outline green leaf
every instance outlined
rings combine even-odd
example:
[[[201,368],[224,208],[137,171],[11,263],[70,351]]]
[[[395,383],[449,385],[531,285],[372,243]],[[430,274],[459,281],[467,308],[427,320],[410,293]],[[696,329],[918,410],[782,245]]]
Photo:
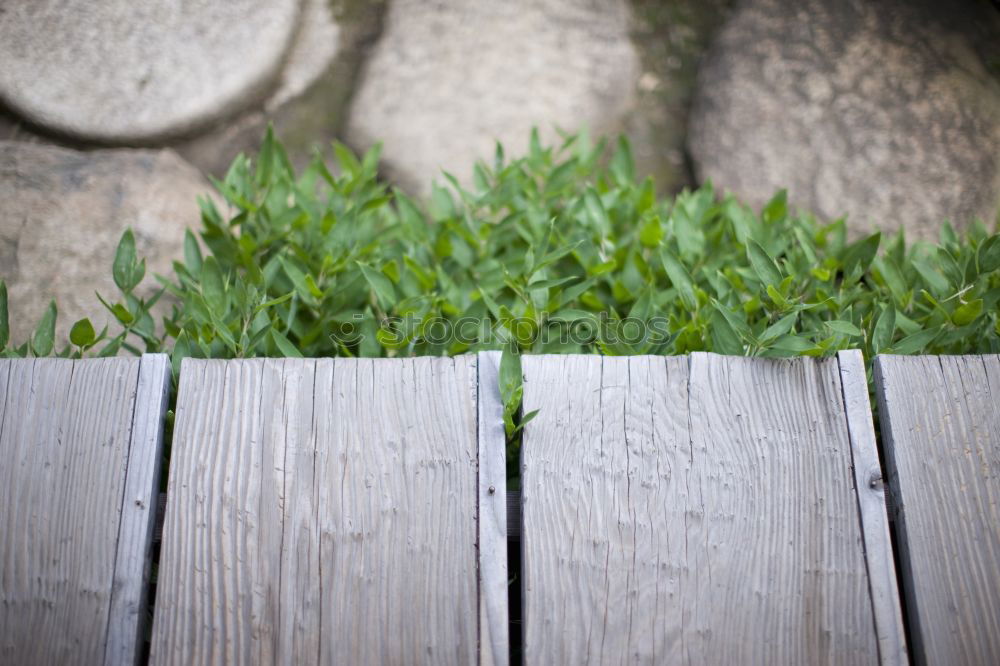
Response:
[[[955,290],[960,289],[963,285],[963,272],[953,255],[943,247],[938,247],[936,253],[937,265]]]
[[[854,243],[845,250],[843,263],[845,275],[861,275],[867,272],[877,253],[881,240],[881,232],[876,233]]]
[[[274,171],[275,155],[275,142],[272,124],[268,123],[264,139],[260,150],[258,154],[258,166],[256,172],[258,187],[266,187],[272,180]]]
[[[767,222],[772,224],[778,222],[787,215],[787,190],[782,189],[766,204],[762,211],[761,217]]]
[[[640,231],[640,242],[646,247],[652,248],[659,245],[664,235],[659,216],[655,216],[644,224]]]
[[[785,335],[793,328],[799,315],[798,311],[793,313],[786,315],[773,324],[768,327],[761,336],[761,342],[767,342]]]
[[[899,269],[894,261],[887,255],[876,260],[876,267],[890,291],[894,299],[901,302],[907,291],[907,287]]]
[[[634,169],[634,162],[630,145],[627,139],[623,134],[618,137],[617,149],[612,158],[609,167],[616,180],[619,185],[625,185],[634,183],[635,178]]]
[[[367,265],[358,263],[364,277],[374,291],[383,308],[389,311],[396,302],[396,295],[395,290],[390,280],[382,273],[373,269]]]
[[[70,341],[75,345],[82,347],[87,347],[94,343],[96,337],[96,333],[89,319],[84,317],[73,324],[70,333]]]
[[[939,335],[941,329],[925,329],[912,334],[904,338],[887,350],[894,354],[906,355],[926,351],[926,347]]]
[[[191,355],[189,342],[186,331],[181,330],[177,337],[173,348],[170,353],[170,359],[172,372],[175,378],[179,376],[181,363],[183,359]]]
[[[514,348],[508,347],[502,351],[498,375],[499,386],[502,404],[503,404],[508,437],[512,436],[514,431],[513,416],[520,407],[523,390],[522,384],[523,380],[520,357]]]
[[[746,247],[747,256],[759,280],[764,286],[769,285],[776,286],[780,284],[783,278],[775,262],[759,243],[753,240],[748,240]]]
[[[211,311],[221,314],[225,312],[225,289],[222,274],[218,262],[214,256],[210,256],[204,260],[200,276],[201,293]]]
[[[116,355],[119,351],[121,349],[125,334],[124,333],[108,342],[98,353],[98,357],[111,357]]]
[[[533,127],[530,133],[529,144],[529,156],[534,161],[540,160],[542,156],[542,152],[541,143],[537,127]]]
[[[592,187],[588,187],[585,192],[584,199],[585,205],[588,212],[593,221],[598,225],[598,229],[603,233],[610,231],[610,221],[598,194]]]
[[[661,248],[660,257],[665,271],[671,282],[678,292],[685,307],[690,311],[697,311],[698,303],[691,278],[687,271],[674,254],[666,248]]]
[[[713,300],[712,304],[716,311],[721,314],[735,333],[742,339],[750,337],[750,328],[747,323],[746,318],[746,314],[741,310],[735,311],[723,305],[717,301]]]
[[[57,316],[57,308],[54,300],[52,299],[35,330],[31,343],[31,348],[34,355],[40,357],[48,356],[51,352],[54,344],[55,332],[55,327]]]
[[[312,275],[308,273],[305,277],[305,285],[312,296],[317,299],[321,299],[324,295],[323,292],[316,283]]]
[[[371,148],[366,151],[362,158],[362,172],[366,177],[370,178],[374,177],[377,169],[383,146],[381,142],[376,142]]]
[[[408,342],[405,336],[396,331],[390,330],[381,327],[376,330],[376,339],[381,346],[387,349],[394,350],[399,350],[405,348]]]
[[[712,351],[722,354],[733,355],[743,355],[744,349],[742,342],[732,326],[720,310],[716,309],[712,314],[710,318],[710,336],[712,344]]]
[[[612,271],[616,269],[618,264],[614,259],[589,267],[587,273],[592,276],[598,276]]]
[[[945,221],[940,228],[939,236],[941,245],[945,246],[956,243],[958,242],[958,238],[952,225],[947,221]]]
[[[912,265],[922,277],[930,292],[939,297],[945,296],[949,290],[949,285],[947,280],[933,267],[924,261],[919,259],[913,259]]]
[[[896,323],[896,313],[894,304],[890,301],[883,309],[875,326],[872,337],[872,350],[876,354],[890,345],[895,331]]]
[[[977,256],[977,260],[980,272],[985,273],[989,273],[1000,268],[1000,234],[996,234],[983,241],[978,249]]]
[[[788,308],[790,305],[787,299],[773,286],[769,284],[766,288],[766,292],[773,303],[783,310]]]
[[[509,403],[510,399],[518,387],[522,386],[522,373],[520,355],[510,349],[504,349],[501,355],[501,359],[499,369],[499,386],[502,400],[505,404]]]
[[[130,228],[123,233],[118,245],[113,264],[113,278],[115,283],[122,292],[130,292],[141,280],[141,275],[137,276],[136,255],[136,250],[134,236]]]
[[[651,316],[653,308],[653,292],[651,288],[646,288],[636,300],[628,314],[628,318],[635,319],[645,322]]]
[[[302,354],[291,342],[287,337],[276,328],[271,329],[271,337],[274,343],[282,355],[285,357],[302,358]]]
[[[284,257],[279,257],[279,262],[284,272],[291,281],[299,296],[306,301],[310,301],[315,298],[314,294],[317,290],[314,280],[310,286],[307,274],[296,264],[295,260]]]
[[[358,176],[362,170],[362,166],[352,151],[343,144],[335,140],[332,144],[335,156],[339,165],[349,176],[354,177]]]
[[[188,270],[192,275],[196,275],[200,273],[202,268],[202,254],[197,240],[191,230],[185,230],[184,249],[185,264]]]
[[[807,339],[796,335],[786,334],[774,340],[770,348],[796,354],[801,354],[812,351],[816,348],[816,345]]]
[[[527,287],[532,290],[539,290],[556,288],[564,284],[578,280],[579,278],[575,276],[569,276],[564,278],[548,280],[541,280],[529,283]]]
[[[854,337],[858,337],[862,336],[862,331],[856,326],[850,322],[841,320],[830,320],[823,323],[834,332],[837,333]]]
[[[131,325],[135,320],[133,315],[125,306],[120,303],[116,303],[111,307],[111,311],[119,322],[127,326]]]
[[[535,409],[523,416],[512,432],[507,435],[509,438],[516,434],[525,428],[527,424],[531,421],[540,413],[540,409]]]
[[[283,295],[273,299],[268,300],[260,304],[255,307],[255,313],[286,302],[292,298],[295,292],[288,292]]]
[[[363,213],[367,213],[382,207],[390,201],[391,201],[391,197],[387,196],[379,196],[381,197],[376,197],[368,201],[362,206],[361,211]]]
[[[830,270],[823,268],[817,268],[815,267],[810,269],[810,274],[818,280],[822,282],[829,281],[832,276]]]
[[[562,309],[549,316],[550,320],[554,321],[573,322],[583,320],[596,321],[597,317],[594,313],[586,311],[574,309]]]
[[[983,299],[976,299],[967,303],[960,305],[954,312],[951,317],[952,322],[957,326],[963,326],[972,323],[983,311]]]

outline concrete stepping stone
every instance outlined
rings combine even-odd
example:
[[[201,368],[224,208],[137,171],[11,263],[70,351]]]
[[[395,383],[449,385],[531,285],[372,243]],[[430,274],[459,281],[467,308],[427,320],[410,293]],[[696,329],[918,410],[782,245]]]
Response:
[[[186,133],[262,99],[274,86],[298,24],[299,0],[211,0],[139,2],[131,0],[34,0],[4,4],[0,11],[0,99],[30,122],[80,139],[116,143],[150,142]]]
[[[544,138],[558,142],[555,126],[572,132],[586,125],[594,133],[620,130],[621,117],[631,106],[640,67],[637,54],[629,39],[629,8],[625,0],[551,0],[543,3],[535,0],[446,0],[430,3],[419,0],[394,0],[390,7],[383,32],[367,65],[348,118],[347,138],[357,149],[364,149],[381,139],[387,175],[412,192],[427,194],[430,182],[444,168],[460,179],[467,179],[477,158],[492,158],[496,138],[503,142],[510,156],[525,151],[531,127],[537,125]]]
[[[58,305],[57,336],[60,348],[75,320],[88,316],[98,332],[111,318],[95,296],[95,289],[106,299],[120,299],[112,275],[113,258],[122,232],[131,225],[135,234],[138,256],[147,258],[147,295],[156,291],[154,274],[171,275],[171,261],[182,259],[185,227],[199,228],[200,215],[196,197],[212,190],[200,173],[169,150],[108,150],[81,152],[39,144],[0,141],[0,247],[0,276],[8,285],[12,341],[19,344],[27,340],[53,297]]]
[[[1000,14],[984,3],[973,2],[934,6],[929,3],[802,0],[752,0],[742,5],[718,36],[701,70],[690,126],[689,145],[697,175],[758,205],[786,186],[792,202],[829,219],[848,214],[848,227],[855,232],[904,228],[911,237],[935,238],[944,218],[962,226],[977,215],[992,223],[1000,197],[1000,79],[988,63],[1000,55]]]
[[[301,0],[300,25],[274,88],[268,96],[236,115],[214,125],[206,131],[171,145],[185,159],[205,172],[221,177],[239,153],[255,154],[270,121],[294,163],[300,166],[309,162],[314,144],[325,148],[336,134],[343,117],[351,87],[345,84],[345,70],[356,71],[358,64],[344,62],[358,57],[357,36],[354,22],[332,12],[329,0]]]

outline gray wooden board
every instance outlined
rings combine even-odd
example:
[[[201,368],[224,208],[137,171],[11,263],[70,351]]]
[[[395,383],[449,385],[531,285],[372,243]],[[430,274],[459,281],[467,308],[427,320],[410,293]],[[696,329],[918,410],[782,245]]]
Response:
[[[867,374],[862,353],[858,350],[838,351],[838,361],[850,439],[855,486],[858,498],[865,550],[880,657],[883,664],[908,664],[907,647],[886,506],[885,484],[879,459],[869,396]]]
[[[509,662],[509,632],[507,540],[506,471],[506,443],[503,419],[503,409],[499,388],[499,372],[500,352],[480,352],[477,356],[477,369],[478,421],[479,449],[478,528],[480,564],[480,596],[481,666],[506,666]]]
[[[86,360],[40,359],[0,360],[0,633],[0,664],[128,664],[137,661],[141,627],[146,614],[143,603],[152,528],[151,518],[156,465],[159,461],[168,363],[162,354],[142,357]]]
[[[1000,664],[1000,405],[1000,355],[936,357],[878,356],[875,365],[875,377],[887,470],[897,512],[896,526],[914,657],[919,664]]]
[[[468,664],[479,660],[480,588],[477,554],[477,504],[479,485],[475,356],[454,358],[185,361],[181,371],[151,653],[152,664],[227,663],[366,664],[411,663]]]
[[[761,360],[696,353],[689,358],[565,356],[524,358],[524,411],[541,410],[526,428],[522,452],[522,560],[525,663],[630,663],[751,664],[876,663],[880,657],[858,500],[853,481],[851,444],[837,359]]]

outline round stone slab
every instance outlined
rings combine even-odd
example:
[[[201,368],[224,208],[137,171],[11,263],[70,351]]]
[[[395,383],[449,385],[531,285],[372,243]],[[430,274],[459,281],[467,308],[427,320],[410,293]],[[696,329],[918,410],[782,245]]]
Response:
[[[0,96],[7,105],[33,123],[84,139],[112,142],[151,141],[182,134],[261,99],[274,84],[298,23],[298,0],[157,0],[151,3],[132,0],[33,0],[2,4],[0,12]]]
[[[137,290],[142,298],[152,297],[159,286],[153,275],[172,275],[172,262],[182,256],[185,228],[197,228],[200,212],[197,198],[211,193],[211,187],[198,171],[169,150],[116,149],[80,152],[43,144],[0,141],[0,271],[9,291],[12,342],[18,345],[28,340],[52,298],[58,303],[57,338],[61,349],[75,320],[88,316],[98,332],[107,323],[114,334],[118,327],[95,295],[95,291],[114,301],[122,298],[112,278],[112,265],[118,242],[127,227],[134,231],[138,256],[148,260],[146,278]],[[161,299],[156,321],[169,310]]]
[[[719,34],[701,69],[689,127],[689,148],[699,180],[709,180],[755,207],[763,204],[780,188],[787,188],[790,202],[830,220],[847,214],[849,228],[854,234],[905,229],[908,238],[936,239],[943,219],[962,227],[977,217],[992,222],[1000,195],[1000,83],[988,64],[998,55],[1000,16],[985,3],[963,0],[945,4],[896,0],[827,2],[823,0],[746,0]]]
[[[640,71],[639,57],[629,39],[630,9],[626,0],[437,0],[393,0],[380,38],[365,66],[363,79],[353,100],[346,135],[354,146],[365,150],[379,140],[384,143],[382,166],[389,177],[409,191],[426,196],[443,168],[462,180],[471,173],[476,159],[492,159],[496,139],[503,143],[509,156],[526,151],[531,128],[537,127],[545,144],[562,143],[557,128],[575,132],[587,126],[595,135],[618,131],[633,104],[633,94]]]

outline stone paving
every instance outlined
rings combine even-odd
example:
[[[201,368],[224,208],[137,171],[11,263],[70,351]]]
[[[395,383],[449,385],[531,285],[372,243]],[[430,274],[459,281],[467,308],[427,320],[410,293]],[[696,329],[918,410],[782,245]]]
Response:
[[[248,101],[266,94],[274,85],[296,33],[300,0],[199,0],[192,2],[134,2],[130,0],[75,1],[55,0],[5,3],[0,22],[0,94],[11,109],[38,125],[86,141],[129,143],[158,141],[193,131],[244,106]]]
[[[347,0],[164,0],[153,4],[118,0],[33,0],[0,4],[0,143],[0,275],[10,286],[12,310],[30,318],[54,296],[65,306],[61,322],[83,314],[109,263],[105,260],[125,225],[141,226],[142,249],[155,266],[167,267],[178,251],[184,226],[198,226],[195,194],[210,190],[204,174],[221,175],[238,152],[252,153],[271,121],[297,164],[305,163],[312,149],[336,138],[361,151],[382,140],[384,177],[419,197],[443,169],[466,179],[476,158],[489,158],[498,138],[512,155],[524,150],[531,126],[552,140],[559,130],[630,135],[641,174],[652,174],[665,194],[707,180],[758,205],[784,186],[792,203],[830,219],[846,214],[851,232],[905,228],[911,236],[932,237],[945,217],[961,227],[977,216],[993,221],[1000,201],[1000,12],[987,2],[764,0]]]
[[[631,106],[640,73],[638,54],[628,38],[629,7],[621,0],[586,3],[579,0],[506,0],[467,0],[439,3],[432,13],[424,0],[393,0],[382,33],[366,65],[364,78],[353,102],[346,134],[363,149],[377,141],[384,142],[383,158],[390,177],[419,194],[429,194],[431,181],[444,169],[463,180],[476,160],[492,155],[497,139],[511,155],[525,152],[531,128],[537,125],[545,143],[559,143],[558,127],[571,131],[584,126],[601,135],[622,130],[621,118]]]
[[[130,226],[134,232],[138,255],[147,258],[147,275],[169,274],[172,261],[183,256],[184,229],[197,223],[200,214],[196,198],[206,191],[203,176],[171,150],[121,149],[82,152],[44,144],[0,141],[0,276],[7,281],[12,339],[19,343],[27,340],[53,297],[59,309],[57,334],[65,340],[72,322],[89,315],[97,331],[110,319],[94,295],[95,290],[116,301],[120,297],[110,269],[121,234]],[[140,296],[150,297],[159,285],[149,278]]]
[[[917,3],[873,2],[828,2],[824,0],[756,0],[743,6],[720,33],[703,67],[689,129],[689,145],[698,176],[738,192],[756,207],[769,200],[778,184],[788,188],[794,202],[829,220],[847,214],[850,228],[856,232],[906,228],[909,235],[934,239],[944,218],[961,225],[976,217],[991,219],[1000,203],[1000,80],[978,49],[982,24],[960,16],[938,17]],[[993,52],[1000,43],[1000,30],[995,30]]]

